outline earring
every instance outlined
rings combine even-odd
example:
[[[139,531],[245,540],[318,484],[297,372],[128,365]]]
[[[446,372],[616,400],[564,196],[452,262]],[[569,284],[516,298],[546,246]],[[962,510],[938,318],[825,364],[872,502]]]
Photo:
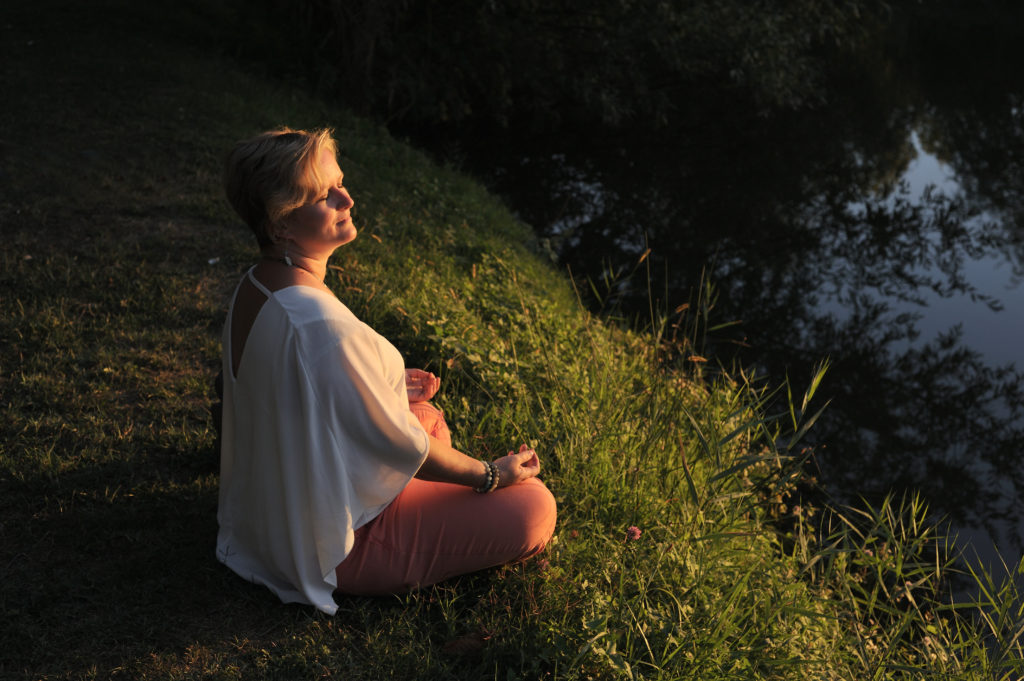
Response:
[[[286,244],[283,259],[286,265],[290,267],[294,266],[292,261],[288,254],[288,249]]]

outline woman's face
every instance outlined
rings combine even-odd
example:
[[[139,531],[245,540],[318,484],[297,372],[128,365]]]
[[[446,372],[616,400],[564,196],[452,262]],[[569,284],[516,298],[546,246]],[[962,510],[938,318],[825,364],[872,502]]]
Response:
[[[289,241],[289,251],[311,257],[326,257],[338,247],[353,240],[357,233],[351,217],[351,211],[354,203],[343,183],[344,176],[332,151],[325,149],[320,154],[317,160],[319,174],[326,182],[315,199],[292,212],[285,221],[284,237]]]

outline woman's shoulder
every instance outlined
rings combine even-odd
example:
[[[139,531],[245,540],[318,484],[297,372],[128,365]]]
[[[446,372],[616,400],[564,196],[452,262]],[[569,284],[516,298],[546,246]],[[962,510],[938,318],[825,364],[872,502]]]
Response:
[[[267,329],[289,329],[288,333],[304,337],[318,345],[347,337],[358,339],[376,338],[378,334],[361,320],[326,286],[315,286],[299,282],[284,283],[262,276],[258,266],[248,273],[249,280],[261,290],[270,308]]]
[[[275,301],[296,325],[321,322],[346,325],[361,326],[361,322],[350,309],[333,294],[328,291],[302,285],[295,285],[275,291],[272,296]]]

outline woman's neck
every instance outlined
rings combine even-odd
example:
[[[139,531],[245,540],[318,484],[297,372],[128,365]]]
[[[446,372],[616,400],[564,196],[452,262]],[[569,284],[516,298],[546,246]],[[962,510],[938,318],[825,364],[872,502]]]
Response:
[[[279,263],[285,266],[302,272],[314,278],[322,284],[326,276],[326,260],[321,260],[293,253],[285,252],[283,255],[273,251],[267,250],[262,252],[262,258],[265,260]]]

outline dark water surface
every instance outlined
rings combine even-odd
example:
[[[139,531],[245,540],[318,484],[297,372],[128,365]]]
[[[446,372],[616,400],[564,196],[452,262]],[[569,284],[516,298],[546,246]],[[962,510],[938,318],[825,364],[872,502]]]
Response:
[[[1014,68],[1024,27],[982,24],[946,17],[942,22],[899,25],[853,63],[832,65],[820,106],[793,112],[762,112],[722,95],[693,101],[689,125],[651,133],[574,128],[519,135],[515,129],[460,132],[459,162],[486,177],[578,277],[600,282],[610,270],[628,274],[647,247],[656,307],[669,312],[688,300],[705,272],[718,291],[713,322],[743,321],[711,336],[706,351],[727,366],[734,359],[763,370],[775,385],[787,375],[801,392],[818,361],[828,356],[833,364],[821,391],[832,403],[811,432],[823,483],[840,500],[878,502],[887,491],[920,490],[935,514],[949,516],[956,531],[990,561],[994,544],[1012,564],[1019,559],[1024,541],[1024,392],[1024,77]],[[628,314],[646,315],[650,293],[635,277],[608,290],[604,302]]]

